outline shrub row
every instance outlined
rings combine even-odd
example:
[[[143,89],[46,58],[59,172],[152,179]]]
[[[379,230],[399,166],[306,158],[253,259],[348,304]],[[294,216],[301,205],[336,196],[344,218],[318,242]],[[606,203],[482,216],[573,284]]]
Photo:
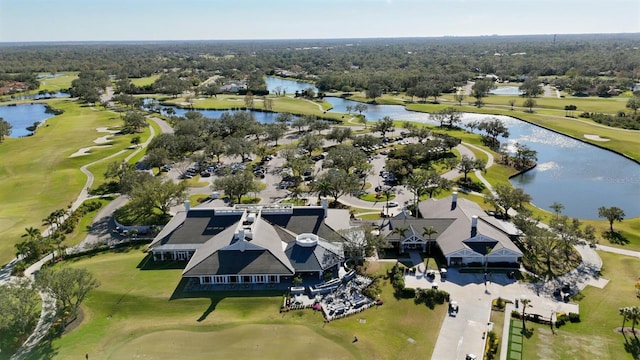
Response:
[[[556,324],[556,328],[559,328],[568,322],[575,323],[581,322],[579,314],[577,313],[570,312],[568,315],[563,313],[558,313],[557,316]]]

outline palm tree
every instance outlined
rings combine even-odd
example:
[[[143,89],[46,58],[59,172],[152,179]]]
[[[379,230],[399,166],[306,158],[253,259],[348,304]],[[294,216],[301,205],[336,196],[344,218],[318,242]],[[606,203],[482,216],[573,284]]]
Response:
[[[422,235],[428,237],[429,253],[430,256],[431,254],[431,246],[432,242],[431,240],[431,236],[437,233],[438,233],[434,228],[433,226],[428,226],[430,227],[423,227],[423,231]]]
[[[392,232],[393,233],[399,234],[402,239],[404,239],[405,235],[409,228],[405,227],[397,226],[399,227],[394,228]]]
[[[50,215],[43,219],[42,220],[43,225],[48,227],[50,230],[51,232],[54,228],[53,225],[57,225],[56,217],[51,214]]]
[[[400,246],[402,246],[402,241],[405,240],[405,235],[408,230],[408,228],[406,227],[398,226],[393,229],[392,233],[398,234],[400,236],[399,245]]]
[[[632,323],[632,332],[635,338],[637,339],[637,335],[635,331],[635,327],[640,321],[640,307],[636,306],[632,307],[630,307],[628,312],[627,317]]]
[[[619,308],[619,316],[620,314],[623,318],[622,329],[621,329],[623,336],[624,334],[624,328],[629,312],[629,308],[627,307],[622,307],[624,308]]]
[[[328,196],[332,188],[332,184],[326,181],[322,181],[318,182],[315,182],[313,186],[314,192],[318,193],[318,201],[320,201],[320,198]]]
[[[526,309],[529,305],[531,301],[530,299],[522,297],[524,298],[521,299],[522,309],[522,315],[523,331],[522,329],[523,334],[526,333],[526,321],[525,323],[526,315]]]
[[[558,219],[560,214],[565,207],[561,203],[555,202],[549,207],[556,213],[556,219]]]
[[[33,241],[41,238],[42,237],[41,233],[39,229],[32,227],[28,227],[30,228],[25,228],[25,234],[22,235],[22,237],[28,237],[29,242],[30,241]]]

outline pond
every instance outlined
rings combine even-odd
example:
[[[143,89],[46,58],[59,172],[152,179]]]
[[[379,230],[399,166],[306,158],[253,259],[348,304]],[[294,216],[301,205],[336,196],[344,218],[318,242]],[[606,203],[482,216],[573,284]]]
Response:
[[[289,80],[281,78],[275,77],[266,77],[265,80],[267,88],[271,93],[275,93],[278,88],[284,90],[288,94],[295,94],[296,91],[301,92],[311,87],[315,93],[318,93],[318,90],[313,83],[299,81]]]
[[[491,94],[498,95],[522,95],[524,92],[520,90],[519,89],[518,87],[514,86],[502,86],[491,90],[489,93]]]
[[[26,128],[32,125],[36,122],[40,122],[42,123],[47,119],[53,116],[52,114],[47,114],[45,104],[21,104],[23,105],[11,106],[0,106],[0,117],[12,125],[10,137],[14,138],[27,136],[33,133]]]

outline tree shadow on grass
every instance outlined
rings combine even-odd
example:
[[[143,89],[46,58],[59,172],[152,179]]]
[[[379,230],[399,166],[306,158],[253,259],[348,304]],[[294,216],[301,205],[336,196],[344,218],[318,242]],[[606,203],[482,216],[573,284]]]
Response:
[[[25,359],[51,359],[55,357],[58,353],[58,349],[53,346],[51,337],[41,341],[29,351],[29,353],[20,358]],[[4,359],[1,355],[0,359]]]
[[[640,359],[640,342],[638,338],[636,337],[629,337],[625,336],[625,342],[624,347],[626,352],[627,352],[633,356],[633,359]]]
[[[534,333],[534,329],[532,328],[521,329],[521,334],[527,338],[528,339],[532,337]]]
[[[204,290],[190,291],[186,289],[190,279],[183,278],[178,284],[171,296],[170,301],[185,299],[193,299],[195,298],[210,299],[210,304],[203,312],[201,316],[196,320],[199,322],[203,321],[208,318],[209,315],[214,312],[219,302],[226,298],[237,298],[263,296],[282,296],[283,292],[278,290],[241,291],[213,290],[214,291]]]
[[[136,267],[141,270],[180,270],[184,269],[187,263],[186,261],[152,261],[152,254],[147,254],[140,262]]]
[[[628,244],[630,241],[629,239],[625,237],[622,233],[613,231],[606,231],[604,232],[603,233],[603,238],[608,240],[609,242],[613,244],[624,245]]]

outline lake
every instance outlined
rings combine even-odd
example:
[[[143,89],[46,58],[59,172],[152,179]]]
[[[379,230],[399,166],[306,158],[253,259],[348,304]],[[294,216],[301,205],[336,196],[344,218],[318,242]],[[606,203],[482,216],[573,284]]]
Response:
[[[563,213],[568,216],[586,219],[598,219],[597,208],[601,206],[616,206],[624,210],[627,217],[640,217],[640,165],[620,155],[514,118],[503,116],[493,116],[502,120],[509,127],[510,135],[508,139],[499,139],[511,143],[519,142],[537,151],[538,166],[522,175],[511,179],[513,185],[521,188],[533,198],[532,204],[549,211],[552,203],[559,202],[565,206]],[[429,118],[429,114],[409,111],[400,105],[367,105],[367,111],[363,112],[367,120],[378,120],[386,116],[399,120],[418,122],[440,125]],[[358,102],[332,97],[324,98],[335,107],[330,111],[346,112],[346,105],[355,106]],[[473,121],[480,121],[492,116],[479,114],[465,113],[462,118],[463,124]]]
[[[624,210],[627,218],[640,216],[640,165],[620,155],[514,118],[503,116],[495,116],[505,122],[511,134],[508,139],[499,139],[512,144],[516,142],[524,144],[537,151],[538,159],[538,167],[511,179],[513,185],[521,188],[533,198],[532,204],[551,212],[550,205],[557,201],[565,206],[563,213],[568,216],[586,219],[598,219],[597,208],[601,206],[616,206]],[[378,120],[386,116],[398,120],[437,124],[429,119],[429,114],[409,111],[401,105],[375,105],[367,104],[367,111],[362,113],[370,121]],[[356,106],[358,102],[327,96],[326,101],[332,104],[332,111],[346,113],[347,105]],[[514,86],[496,88],[495,93],[514,95],[520,94],[518,88]],[[490,116],[478,114],[464,114],[463,123],[486,119]],[[301,85],[297,82],[278,79],[278,85],[287,88],[287,83],[294,89]],[[267,84],[276,83],[273,78],[267,77]]]
[[[42,123],[47,119],[52,117],[54,115],[46,113],[46,108],[44,104],[21,104],[23,105],[11,106],[0,106],[0,117],[9,122],[12,126],[10,137],[14,138],[26,136],[32,133],[25,128],[33,125],[34,123],[38,121]]]

